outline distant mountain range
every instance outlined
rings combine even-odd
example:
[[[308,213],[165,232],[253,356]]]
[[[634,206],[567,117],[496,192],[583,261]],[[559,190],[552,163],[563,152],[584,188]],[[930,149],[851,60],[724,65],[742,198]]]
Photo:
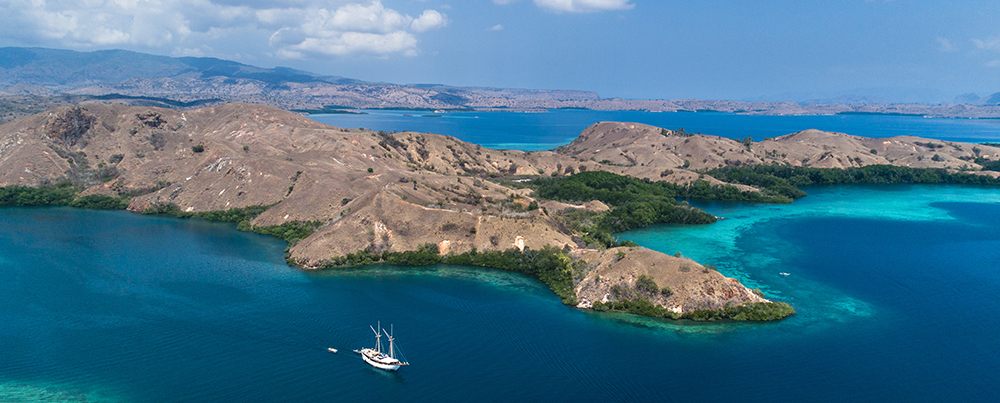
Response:
[[[0,87],[7,87],[18,83],[44,87],[56,91],[66,91],[100,84],[118,84],[130,79],[141,78],[167,78],[180,80],[190,78],[208,79],[214,77],[254,80],[270,84],[320,82],[336,84],[354,84],[362,81],[332,76],[321,76],[307,72],[281,67],[267,69],[215,58],[189,57],[175,58],[122,50],[106,50],[86,52],[40,48],[27,48],[7,47],[0,50]]]
[[[713,100],[653,100],[603,99],[596,92],[465,87],[431,84],[406,85],[368,82],[337,76],[325,76],[284,67],[262,68],[215,58],[185,57],[175,58],[121,50],[85,52],[40,48],[0,47],[0,122],[13,119],[67,103],[97,102],[181,108],[194,107],[224,102],[242,102],[266,104],[304,113],[341,112],[346,109],[498,110],[519,111],[565,108],[606,110],[691,111],[712,111],[747,114],[804,115],[847,113],[904,114],[927,116],[981,118],[1000,118],[1000,92],[981,98],[974,94],[961,95],[952,105],[895,104],[875,102],[863,97],[845,97],[807,102],[752,102]]]
[[[1000,92],[998,92],[986,97],[980,97],[976,94],[972,93],[959,95],[955,100],[955,103],[969,104],[980,105],[1000,105]]]

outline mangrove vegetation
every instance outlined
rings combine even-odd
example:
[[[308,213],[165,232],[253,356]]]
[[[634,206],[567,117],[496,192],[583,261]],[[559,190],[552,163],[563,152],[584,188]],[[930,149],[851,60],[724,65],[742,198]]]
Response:
[[[367,265],[381,262],[401,266],[423,266],[435,264],[450,264],[485,267],[521,273],[537,279],[548,286],[566,305],[575,306],[577,302],[573,285],[573,261],[564,250],[548,246],[536,251],[527,247],[523,251],[516,248],[500,251],[488,251],[480,252],[475,249],[459,254],[440,255],[436,244],[429,243],[420,246],[414,251],[373,253],[366,249],[355,253],[327,260],[318,268],[323,269],[350,266]]]
[[[1000,180],[991,176],[958,171],[953,172],[943,168],[916,168],[887,165],[872,165],[848,168],[819,168],[783,165],[763,165],[715,168],[704,173],[722,181],[747,185],[756,187],[765,192],[781,194],[794,199],[803,197],[807,194],[797,187],[814,184],[897,184],[901,183],[922,184],[955,184],[1000,186]]]

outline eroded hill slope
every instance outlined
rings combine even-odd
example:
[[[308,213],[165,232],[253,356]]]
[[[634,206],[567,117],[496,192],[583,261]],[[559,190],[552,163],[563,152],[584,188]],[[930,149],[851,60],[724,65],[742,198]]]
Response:
[[[550,202],[538,207],[529,190],[503,186],[496,177],[556,177],[597,170],[685,185],[701,179],[720,186],[724,184],[696,170],[728,166],[775,164],[836,167],[883,164],[976,169],[970,157],[1000,158],[1000,148],[913,138],[869,139],[835,133],[806,131],[755,143],[675,131],[633,123],[600,122],[586,129],[576,141],[555,151],[531,152],[488,149],[445,136],[414,132],[390,133],[332,127],[266,105],[228,104],[188,111],[91,104],[63,107],[0,125],[0,185],[37,185],[68,179],[87,187],[83,194],[130,195],[129,210],[142,211],[167,205],[194,212],[263,205],[272,206],[251,221],[252,226],[269,226],[292,222],[313,222],[318,229],[289,249],[289,259],[306,268],[318,267],[332,259],[363,250],[373,253],[411,251],[433,243],[441,254],[551,247],[569,251],[589,268],[574,279],[582,308],[606,299],[611,286],[634,287],[638,275],[650,276],[674,292],[653,297],[653,302],[675,313],[764,301],[737,282],[699,265],[640,248],[610,251],[585,250],[586,242],[552,210],[574,209],[604,211],[608,206],[580,199],[580,205]]]

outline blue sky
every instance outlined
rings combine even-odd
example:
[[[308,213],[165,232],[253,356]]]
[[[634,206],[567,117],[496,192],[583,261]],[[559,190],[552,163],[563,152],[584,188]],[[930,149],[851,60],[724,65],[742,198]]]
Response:
[[[175,0],[0,0],[5,22],[0,29],[0,46],[38,46],[86,51],[117,48],[171,56],[212,56],[265,67],[283,66],[371,81],[597,91],[602,97],[799,100],[850,95],[878,96],[898,101],[948,101],[968,91],[983,96],[1000,91],[1000,1],[845,0],[744,2],[740,1],[564,0]]]

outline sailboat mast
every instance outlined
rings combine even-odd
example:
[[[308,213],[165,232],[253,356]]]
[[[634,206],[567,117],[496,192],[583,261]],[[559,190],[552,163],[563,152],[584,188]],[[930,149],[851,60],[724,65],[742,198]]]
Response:
[[[390,357],[394,359],[394,347],[393,343],[394,341],[394,337],[392,336],[392,332],[390,331],[388,335],[388,339],[390,344],[389,348],[390,350]],[[391,326],[391,331],[392,329],[392,323]]]
[[[379,330],[376,330],[370,326],[371,330],[372,329],[376,336],[376,349],[380,354],[381,352],[381,341],[380,343],[381,332],[380,321],[379,323]]]

